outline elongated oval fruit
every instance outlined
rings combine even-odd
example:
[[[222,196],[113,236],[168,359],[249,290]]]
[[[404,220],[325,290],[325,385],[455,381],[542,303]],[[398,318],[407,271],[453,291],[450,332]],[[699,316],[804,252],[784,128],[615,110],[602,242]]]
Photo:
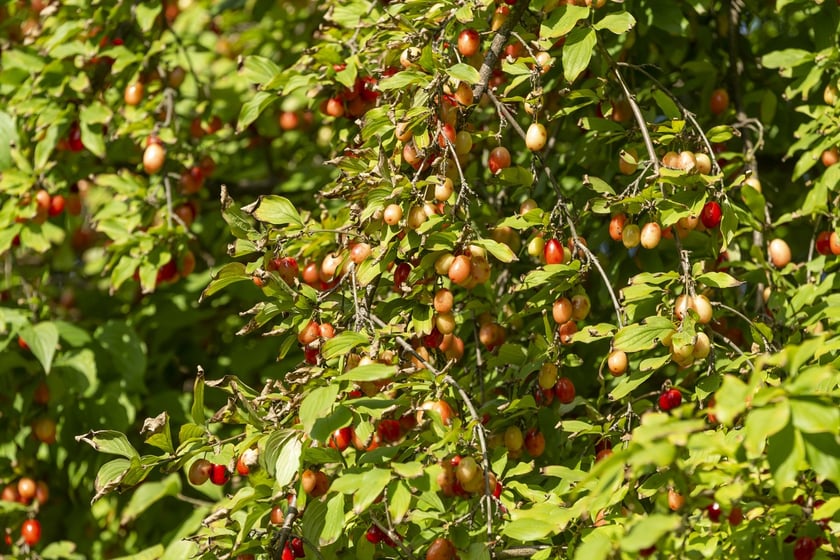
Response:
[[[529,150],[534,151],[540,151],[545,147],[547,140],[547,134],[545,126],[539,123],[532,123],[527,130],[525,142]]]

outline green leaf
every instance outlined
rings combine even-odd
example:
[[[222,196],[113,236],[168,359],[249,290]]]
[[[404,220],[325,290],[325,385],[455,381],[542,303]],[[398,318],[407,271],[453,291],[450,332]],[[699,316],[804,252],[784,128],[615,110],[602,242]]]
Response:
[[[675,326],[669,318],[658,316],[650,317],[639,323],[625,326],[617,332],[613,341],[613,347],[617,350],[622,350],[626,352],[637,352],[643,350],[648,350],[657,346],[663,339],[676,330]]]
[[[731,425],[736,417],[743,412],[746,407],[746,400],[750,390],[748,386],[742,381],[733,375],[726,375],[723,379],[722,385],[715,395],[715,415],[722,424]]]
[[[802,434],[807,455],[807,462],[804,466],[809,466],[820,477],[829,480],[836,486],[840,485],[840,446],[836,433],[810,433]]]
[[[597,193],[602,194],[607,194],[614,195],[616,194],[612,186],[602,179],[598,177],[592,176],[585,176],[584,185],[590,188]]]
[[[139,27],[145,33],[149,33],[155,24],[157,18],[162,8],[162,4],[154,3],[150,4],[138,3],[135,7],[134,14]]]
[[[621,11],[608,14],[594,25],[596,30],[608,30],[616,34],[622,34],[628,32],[635,26],[636,22],[635,18],[629,13],[625,11]]]
[[[26,327],[21,330],[20,336],[26,342],[34,356],[41,364],[47,374],[50,372],[58,344],[59,334],[56,325],[50,322],[43,322],[30,327]]]
[[[519,260],[514,253],[509,246],[491,239],[481,238],[473,240],[473,243],[478,246],[483,248],[499,261],[507,263]]]
[[[809,433],[821,433],[825,432],[833,434],[840,434],[840,411],[836,404],[830,404],[813,399],[799,398],[790,398],[790,404],[793,424],[799,431]]]
[[[361,345],[367,345],[369,342],[369,337],[364,333],[347,330],[340,333],[333,338],[326,341],[321,350],[323,356],[325,360],[330,360],[337,357],[346,355],[354,348]]]
[[[8,168],[11,164],[11,147],[19,142],[14,118],[7,113],[0,111],[0,171]],[[3,247],[0,247],[1,252]]]
[[[242,105],[238,119],[237,130],[240,133],[256,120],[259,116],[267,107],[279,98],[272,93],[264,91],[259,91],[251,97]]]
[[[274,465],[274,475],[277,485],[282,488],[289,484],[300,469],[300,459],[302,451],[302,445],[301,441],[298,437],[292,436],[287,439],[281,448]]]
[[[191,408],[191,418],[196,425],[200,425],[204,424],[206,417],[204,407],[204,392],[205,386],[203,369],[199,367],[194,384],[193,397],[193,402]]]
[[[320,535],[319,541],[321,545],[327,545],[336,541],[343,534],[345,517],[344,508],[344,495],[341,493],[336,493],[327,503],[327,508],[324,520],[324,528]]]
[[[211,281],[202,293],[199,299],[200,302],[224,288],[234,283],[246,280],[251,280],[251,276],[245,272],[246,268],[244,263],[232,262],[223,266],[220,270],[216,272]]]
[[[295,206],[291,201],[284,197],[275,195],[260,196],[255,207],[249,212],[259,221],[275,225],[284,225],[291,224],[299,226],[304,225],[300,215]]]
[[[131,523],[141,514],[153,505],[168,496],[176,496],[181,490],[181,477],[178,473],[174,473],[161,481],[151,481],[142,485],[132,494],[129,502],[126,507],[122,510],[120,521],[121,525],[125,526]]]
[[[357,381],[372,381],[391,378],[395,376],[397,371],[396,366],[378,363],[374,363],[356,367],[344,374],[337,377],[338,380]]]
[[[112,430],[103,430],[99,431],[91,431],[84,435],[76,436],[75,440],[87,443],[93,447],[97,452],[119,455],[128,459],[139,458],[139,454],[129,442],[127,438],[123,433]]]
[[[763,454],[767,438],[781,431],[788,423],[790,419],[790,408],[785,400],[771,406],[753,409],[747,416],[744,426],[744,447],[750,457],[759,457]]]
[[[587,27],[581,27],[573,30],[568,36],[562,52],[562,62],[565,79],[570,83],[574,82],[579,75],[588,67],[597,42],[595,29]]]
[[[463,63],[458,63],[445,70],[449,76],[462,82],[465,82],[472,85],[477,84],[480,80],[479,72],[471,65]]]
[[[654,545],[666,534],[675,532],[680,526],[682,522],[682,518],[678,515],[672,515],[658,514],[654,513],[643,517],[633,525],[628,534],[621,539],[621,549],[630,552],[635,552]]]
[[[772,52],[763,56],[761,60],[762,65],[767,68],[792,68],[813,60],[815,54],[807,50],[790,48]]]
[[[805,454],[804,444],[800,433],[796,431],[792,423],[788,423],[785,428],[770,437],[768,441],[767,458],[769,465],[777,490],[795,486],[798,472],[804,468]]]
[[[147,418],[143,425],[142,432],[144,435],[149,434],[145,441],[146,443],[164,451],[174,456],[175,451],[172,439],[169,419],[169,415],[165,411],[153,418]]]
[[[92,153],[98,157],[104,158],[106,154],[106,148],[104,139],[103,128],[101,124],[95,124],[82,120],[80,123],[81,139],[84,146]]]
[[[563,8],[559,7],[551,12],[550,17],[542,23],[539,34],[542,40],[546,41],[548,46],[554,43],[554,39],[564,36],[574,29],[579,21],[588,17],[590,12],[589,7],[568,5]]]
[[[146,388],[143,379],[147,364],[146,350],[145,346],[132,327],[122,321],[112,320],[99,327],[94,334],[95,338],[99,343],[109,354],[113,363],[127,387],[138,392],[145,392]]]
[[[707,137],[711,143],[721,143],[726,142],[735,136],[735,131],[730,125],[719,125],[710,129],[706,134]]]
[[[47,127],[43,138],[37,144],[35,149],[34,164],[35,170],[39,172],[44,171],[50,161],[58,139],[59,127],[55,125]]]
[[[331,411],[339,392],[339,387],[336,385],[330,385],[325,387],[320,387],[312,390],[304,399],[301,403],[299,411],[300,422],[302,423],[304,431],[311,432],[313,426],[318,419],[323,417]]]
[[[353,494],[354,508],[354,513],[358,515],[366,511],[379,496],[391,480],[391,470],[376,468],[369,468],[359,472],[350,472],[346,471],[331,484],[331,490],[348,494]]]
[[[271,60],[261,56],[251,55],[246,57],[245,56],[242,72],[243,77],[249,81],[258,84],[266,84],[274,80],[275,76],[281,74],[283,70]]]
[[[696,277],[696,281],[710,287],[719,288],[729,288],[738,286],[744,283],[743,281],[739,281],[729,274],[721,272],[709,272]]]
[[[379,90],[385,92],[398,89],[405,89],[410,86],[425,87],[430,82],[430,76],[422,72],[411,70],[403,70],[391,76],[381,80],[378,85]]]

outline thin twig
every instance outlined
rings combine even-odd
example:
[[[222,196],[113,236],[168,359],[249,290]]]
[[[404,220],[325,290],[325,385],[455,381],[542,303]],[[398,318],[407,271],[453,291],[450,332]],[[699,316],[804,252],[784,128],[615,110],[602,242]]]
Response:
[[[402,336],[395,335],[396,342],[436,376],[443,376],[443,381],[453,387],[463,400],[475,424],[474,429],[478,436],[480,448],[482,453],[482,465],[484,470],[485,486],[484,498],[486,502],[487,524],[488,539],[492,539],[492,490],[489,484],[490,465],[484,429],[477,411],[469,395],[454,378],[439,371],[416,351]],[[372,321],[382,328],[389,326],[375,315],[371,314]]]

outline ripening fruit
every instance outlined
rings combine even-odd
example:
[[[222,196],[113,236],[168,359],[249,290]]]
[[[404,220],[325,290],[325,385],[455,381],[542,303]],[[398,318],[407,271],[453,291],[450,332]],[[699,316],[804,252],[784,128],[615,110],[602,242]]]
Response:
[[[559,336],[561,344],[567,345],[571,343],[573,337],[578,330],[577,324],[573,321],[569,321],[559,326],[558,331]]]
[[[453,180],[447,177],[441,182],[436,184],[434,190],[434,194],[435,200],[442,202],[446,202],[452,195],[454,191],[454,185]]]
[[[461,285],[465,284],[470,280],[472,271],[472,263],[469,257],[465,255],[458,255],[452,262],[448,269],[447,275],[454,284]]]
[[[817,236],[815,243],[815,248],[819,254],[823,255],[827,255],[832,253],[830,241],[831,235],[832,232],[826,231],[821,231]]]
[[[473,90],[472,89],[467,82],[460,82],[456,90],[453,95],[458,103],[462,106],[469,106],[473,104],[474,98]]]
[[[791,262],[791,251],[787,242],[779,238],[774,238],[768,246],[769,259],[776,268],[782,268]]]
[[[546,264],[561,264],[563,261],[564,253],[562,244],[558,239],[554,238],[546,242],[544,246],[543,253]]]
[[[143,167],[147,174],[154,174],[160,171],[164,164],[166,152],[162,145],[156,142],[152,142],[146,146],[143,156]]]
[[[795,544],[794,543],[793,554],[794,560],[812,560],[819,545],[815,539],[807,536],[803,536],[796,539]]]
[[[660,409],[667,412],[679,406],[682,400],[682,396],[679,390],[674,387],[663,392],[658,399]]]
[[[619,170],[622,174],[629,175],[635,173],[638,167],[638,156],[637,151],[633,148],[627,148],[629,149],[622,150],[619,155]]]
[[[342,100],[338,97],[334,97],[327,100],[323,107],[323,112],[328,116],[339,118],[345,115],[345,111],[344,104]]]
[[[190,483],[196,486],[202,485],[209,479],[210,471],[213,465],[207,459],[197,459],[191,466],[189,470],[188,477]]]
[[[558,367],[554,364],[549,362],[543,364],[540,369],[538,376],[538,384],[541,389],[549,389],[555,386],[558,376]]]
[[[551,68],[553,64],[553,60],[549,52],[541,51],[536,53],[534,60],[537,66],[538,65],[540,69],[540,73],[543,75],[547,73]]]
[[[708,229],[714,229],[720,225],[722,217],[722,211],[719,203],[715,201],[709,201],[704,206],[700,215],[700,219],[703,225]]]
[[[49,210],[49,216],[54,217],[60,215],[64,211],[66,200],[64,196],[60,194],[51,197],[50,201]]]
[[[298,333],[298,340],[301,345],[307,345],[317,340],[320,334],[320,328],[317,322],[311,321],[304,326],[304,328]]]
[[[340,452],[342,452],[351,444],[353,437],[353,429],[349,426],[344,426],[346,427],[339,428],[334,431],[329,438],[328,444],[330,448],[335,449]]]
[[[693,350],[692,357],[696,359],[703,359],[707,357],[711,350],[711,341],[707,334],[703,332],[698,332],[696,336]]]
[[[832,254],[836,255],[840,255],[840,237],[835,231],[831,231],[829,235],[829,249]]]
[[[384,209],[383,214],[383,219],[386,224],[391,225],[397,225],[403,217],[403,210],[399,205],[395,204],[390,204]]]
[[[511,156],[507,148],[500,146],[493,149],[490,153],[488,163],[489,168],[492,174],[496,175],[503,169],[510,167],[511,163]]]
[[[685,499],[682,495],[677,492],[671,487],[668,492],[668,502],[669,508],[673,511],[679,511],[683,507],[685,503]]]
[[[831,147],[823,152],[821,156],[821,160],[824,166],[829,167],[837,163],[840,159],[840,152],[837,147]]]
[[[696,169],[700,174],[707,175],[711,173],[712,165],[710,157],[704,153],[695,153]]]
[[[572,310],[572,319],[576,321],[582,321],[587,317],[591,307],[591,303],[587,294],[578,294],[573,296],[571,300]]]
[[[621,240],[624,246],[629,249],[639,245],[641,238],[641,230],[637,224],[628,224],[623,228]]]
[[[445,538],[438,538],[429,546],[424,560],[454,560],[458,557],[456,548],[451,541]]]
[[[691,172],[695,170],[696,166],[696,159],[694,153],[690,151],[683,151],[679,153],[677,161],[677,168],[687,172]]]
[[[144,88],[143,83],[138,81],[139,82],[134,82],[127,85],[124,92],[124,100],[127,105],[134,106],[138,105],[142,100],[144,93]]]
[[[507,428],[504,434],[504,443],[506,448],[510,451],[515,452],[520,450],[524,443],[524,437],[522,431],[518,426],[512,425]]]
[[[434,308],[437,313],[447,313],[452,310],[454,303],[454,297],[451,291],[445,288],[441,288],[434,294],[433,303]]]
[[[415,205],[410,208],[406,221],[406,226],[411,229],[417,230],[428,218],[428,217],[422,205]]]
[[[627,217],[625,213],[619,213],[612,217],[610,221],[609,228],[609,234],[611,238],[615,241],[622,241],[622,234],[626,223]]]
[[[35,198],[36,204],[36,211],[41,215],[46,215],[49,211],[51,204],[51,197],[49,193],[45,189],[41,189],[36,192]]]
[[[642,246],[647,249],[652,249],[658,246],[662,236],[662,230],[658,223],[654,222],[649,222],[642,227],[640,235],[640,242]]]
[[[535,428],[531,428],[526,433],[524,441],[524,447],[530,456],[535,458],[539,457],[544,453],[546,445],[545,436]]]
[[[824,101],[827,105],[832,106],[836,104],[838,97],[838,89],[835,83],[830,83],[825,87],[823,94]]]
[[[564,324],[571,320],[573,311],[572,303],[567,297],[562,297],[554,302],[552,309],[552,315],[555,321],[559,324]]]
[[[545,126],[539,123],[532,123],[529,127],[526,133],[526,138],[525,140],[527,148],[532,151],[540,151],[545,147],[547,140],[547,134]]]
[[[27,545],[32,546],[36,545],[40,541],[41,535],[41,526],[39,521],[35,519],[28,519],[23,522],[21,529],[21,536],[23,540]]]
[[[665,167],[673,169],[677,169],[679,165],[679,156],[676,152],[672,151],[667,151],[662,158],[662,163]]]
[[[706,295],[698,294],[689,303],[689,307],[697,313],[698,317],[698,322],[702,324],[707,324],[712,321],[713,311],[712,305]]]
[[[477,478],[483,475],[481,468],[472,456],[462,457],[455,470],[455,476],[462,486],[468,486],[474,483]]]
[[[479,33],[475,29],[470,28],[462,30],[458,37],[457,46],[461,55],[468,58],[474,55],[479,51],[481,43]]]
[[[608,368],[613,376],[620,376],[626,372],[628,365],[628,359],[626,353],[620,350],[615,350],[609,354],[607,362]]]
[[[729,93],[724,89],[720,88],[713,91],[710,98],[710,109],[713,114],[718,115],[722,114],[723,112],[727,110],[729,103]]]

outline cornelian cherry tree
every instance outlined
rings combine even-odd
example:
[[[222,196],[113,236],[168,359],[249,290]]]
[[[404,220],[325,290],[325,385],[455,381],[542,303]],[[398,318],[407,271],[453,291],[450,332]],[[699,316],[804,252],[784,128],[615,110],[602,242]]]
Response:
[[[331,0],[316,6],[269,6],[208,12],[196,3],[170,18],[141,3],[127,18],[138,25],[137,40],[159,31],[159,50],[137,51],[125,68],[172,56],[194,88],[168,86],[125,72],[126,89],[80,106],[81,124],[68,124],[67,150],[74,151],[74,129],[99,166],[89,191],[89,227],[112,240],[101,247],[107,289],[165,297],[160,284],[189,273],[180,260],[196,238],[210,245],[197,315],[211,308],[229,332],[271,347],[264,374],[238,372],[240,352],[194,356],[191,399],[154,409],[135,431],[101,424],[76,438],[100,452],[92,506],[125,491],[130,515],[169,503],[193,508],[190,523],[133,549],[153,557],[262,558],[563,558],[674,557],[827,558],[839,552],[840,427],[836,282],[838,154],[838,15],[835,3],[795,1],[474,1],[458,2]],[[30,193],[31,175],[6,169],[3,179],[16,187],[4,209],[29,209],[5,236],[16,259],[49,220],[55,193]],[[228,21],[243,46],[208,76],[231,81],[228,92],[201,75],[217,59],[199,47],[208,41],[198,25]],[[223,218],[195,232],[172,198],[197,194]],[[189,140],[191,115],[206,108],[212,128],[216,92],[235,123]],[[20,320],[24,340],[47,371],[55,343],[29,333],[48,328]],[[190,186],[208,173],[206,157],[225,160],[225,169],[212,169],[213,193]],[[145,204],[156,209],[157,222],[120,226]],[[147,91],[158,92],[143,118],[131,119]],[[124,153],[93,138],[135,139]],[[99,338],[97,343],[119,356],[118,342]],[[266,146],[258,146],[241,144],[248,130]],[[65,345],[73,345],[63,322],[57,325]],[[38,543],[23,533],[20,551]],[[217,57],[233,48],[216,39]]]

